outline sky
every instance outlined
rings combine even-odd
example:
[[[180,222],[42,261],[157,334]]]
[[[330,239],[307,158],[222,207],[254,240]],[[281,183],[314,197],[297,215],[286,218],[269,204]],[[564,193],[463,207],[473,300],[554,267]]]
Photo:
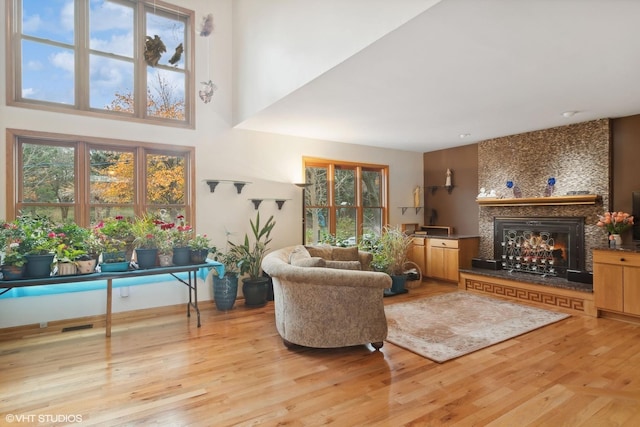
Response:
[[[74,91],[75,59],[74,50],[67,47],[73,44],[75,33],[74,0],[23,0],[22,34],[53,42],[49,44],[22,38],[22,61],[23,71],[22,92],[24,97],[73,105],[75,101]],[[89,36],[90,42],[89,68],[90,104],[92,108],[103,108],[113,100],[115,92],[128,93],[133,91],[134,12],[131,7],[108,0],[90,0]],[[167,65],[177,46],[184,41],[184,24],[152,7],[147,12],[147,36],[159,35],[167,49],[158,63]],[[154,76],[159,70],[184,100],[184,82],[182,73],[163,71],[159,68],[146,67]],[[184,53],[175,68],[184,69]]]

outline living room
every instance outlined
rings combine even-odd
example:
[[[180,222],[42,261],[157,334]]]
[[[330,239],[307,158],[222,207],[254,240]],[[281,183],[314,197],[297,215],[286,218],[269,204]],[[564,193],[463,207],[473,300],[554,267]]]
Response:
[[[273,214],[277,223],[271,247],[278,248],[300,243],[302,194],[294,184],[303,181],[302,157],[311,157],[389,166],[389,224],[415,223],[428,224],[433,209],[437,214],[437,224],[454,226],[456,233],[481,235],[480,209],[475,199],[481,186],[507,197],[506,178],[515,180],[530,198],[541,195],[548,177],[556,176],[558,193],[595,189],[581,187],[575,179],[592,167],[586,163],[549,167],[551,161],[529,157],[532,163],[517,163],[494,175],[495,168],[487,169],[482,161],[483,146],[497,139],[516,148],[518,143],[538,144],[541,157],[550,146],[580,139],[585,148],[580,159],[607,163],[607,182],[602,184],[603,209],[631,211],[631,194],[637,184],[636,160],[640,154],[640,110],[629,110],[618,116],[595,116],[585,110],[568,119],[558,111],[553,126],[524,128],[520,131],[478,139],[474,135],[461,140],[456,132],[457,146],[450,148],[438,146],[427,149],[398,149],[360,143],[337,142],[331,137],[313,137],[258,130],[261,111],[303,87],[320,69],[300,66],[304,78],[295,79],[295,67],[288,63],[291,74],[279,79],[270,75],[269,54],[278,56],[279,51],[260,52],[270,33],[263,34],[262,44],[251,30],[262,10],[254,1],[177,0],[169,3],[194,11],[197,21],[212,13],[215,25],[210,37],[195,37],[195,81],[213,81],[217,87],[210,104],[195,98],[194,128],[151,125],[138,121],[119,121],[92,116],[24,108],[3,102],[0,106],[0,164],[8,165],[8,147],[15,132],[37,137],[52,136],[106,138],[138,144],[151,143],[195,147],[195,229],[212,237],[217,246],[224,246],[226,238],[239,239],[248,231],[248,220],[257,212],[250,199],[286,199],[281,209],[271,201],[262,203],[259,210],[265,218]],[[104,314],[104,290],[99,290],[23,298],[0,299],[0,329],[93,316]],[[113,312],[121,313],[160,308],[186,302],[184,290],[175,286],[144,285],[131,287],[127,296],[115,296]],[[390,371],[402,371],[405,361],[412,371],[426,371],[432,377],[418,376],[417,381],[427,382],[436,377],[446,385],[467,375],[481,382],[482,372],[439,367],[403,354],[400,349],[386,350],[388,372],[370,369],[380,383],[391,381]],[[438,2],[416,1],[378,25],[380,31],[347,44],[344,51],[327,61],[339,64],[348,49],[355,51],[399,27]],[[272,317],[272,311],[260,310],[249,313],[243,310],[227,315],[214,313],[205,321],[231,331],[243,322],[239,315],[246,314],[246,322],[260,325],[257,330],[274,338],[274,332],[261,322],[260,315]],[[562,340],[566,334],[615,334],[616,326],[602,326],[588,332],[596,320],[572,320],[570,331],[555,330],[551,336],[535,335],[540,341]],[[401,211],[400,207],[413,205],[413,188],[444,184],[447,169],[453,170],[454,191],[423,192],[423,209]],[[392,412],[400,411],[403,400],[428,407],[430,397],[415,391],[421,397],[412,401],[410,384],[403,383],[403,388],[380,392],[399,402]],[[635,402],[630,396],[637,386],[635,377],[624,387],[624,366],[612,373],[626,410]],[[267,349],[267,341],[258,341],[254,352],[266,351],[272,364],[279,359],[302,369],[296,354]],[[307,364],[318,361],[321,370],[349,373],[325,352],[305,356]],[[583,126],[601,125],[610,133],[606,141],[583,138]],[[240,195],[232,185],[220,184],[213,193],[206,183],[207,179],[249,181]],[[172,333],[185,325],[182,313],[157,323]],[[467,359],[469,364],[484,363],[496,370],[503,359],[496,355]],[[338,359],[345,357],[354,366],[371,354],[362,350],[352,354],[340,351]],[[9,98],[7,69],[1,69],[0,97]],[[199,286],[201,302],[212,300],[211,287],[203,282]],[[610,143],[612,152],[588,152],[592,144]],[[623,323],[620,328],[626,340],[637,335],[637,329]],[[485,400],[498,400],[508,394],[508,383]],[[535,360],[533,349],[521,347],[521,355]],[[360,389],[341,396],[353,404]],[[355,11],[370,7],[360,5],[340,19],[357,17]],[[131,346],[136,342],[136,332],[127,338],[117,338]],[[536,182],[518,168],[535,169]],[[8,212],[7,197],[1,197],[0,212]],[[0,45],[9,46],[6,30],[1,32]],[[220,344],[229,358],[236,357],[227,344]],[[541,377],[550,371],[533,369],[529,374]],[[459,385],[453,394],[463,398],[465,386]],[[0,178],[1,188],[8,188],[8,179],[5,173]],[[206,331],[206,337],[219,337],[214,327]],[[251,339],[246,339],[239,348],[251,349]],[[6,8],[0,11],[3,25],[7,23]],[[361,24],[362,34],[376,26]],[[380,101],[371,93],[367,101],[373,104]],[[630,87],[624,98],[632,96],[637,87]],[[558,359],[560,365],[571,365],[570,359]],[[448,288],[446,284],[433,283],[434,289]],[[595,217],[590,217],[587,227],[594,228]],[[158,341],[170,340],[153,331]],[[626,353],[621,365],[634,358]],[[599,244],[606,245],[606,237],[601,233]],[[620,351],[622,344],[606,341]],[[267,83],[260,83],[260,69]],[[196,346],[191,352],[207,352]],[[523,361],[514,368],[526,369]],[[7,351],[15,351],[15,340]],[[562,400],[562,392],[551,396]],[[371,387],[365,381],[357,387]],[[446,404],[457,405],[453,397]],[[512,153],[504,154],[506,163]],[[291,15],[303,13],[297,8]],[[473,415],[466,419],[472,425]],[[306,371],[310,378],[317,374]],[[281,38],[292,39],[287,33]],[[375,123],[364,123],[373,128]]]

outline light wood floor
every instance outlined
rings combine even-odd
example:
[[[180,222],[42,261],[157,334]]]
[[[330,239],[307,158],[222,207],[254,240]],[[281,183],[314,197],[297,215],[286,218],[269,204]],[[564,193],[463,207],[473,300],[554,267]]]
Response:
[[[275,425],[312,426],[328,424],[339,426],[459,425],[464,426],[640,426],[640,326],[615,320],[576,316],[441,365],[386,342],[380,353],[366,346],[330,350],[312,349],[287,350],[275,330],[273,302],[260,309],[246,309],[241,302],[228,314],[216,310],[210,301],[202,305],[202,327],[198,330],[194,317],[187,319],[184,307],[159,310],[136,317],[115,317],[112,338],[105,338],[103,327],[61,333],[52,327],[44,333],[21,337],[26,331],[0,331],[0,425],[8,425],[12,414],[17,417],[11,425],[99,425],[222,426]],[[409,293],[385,299],[386,304],[457,290],[455,286],[427,283]]]

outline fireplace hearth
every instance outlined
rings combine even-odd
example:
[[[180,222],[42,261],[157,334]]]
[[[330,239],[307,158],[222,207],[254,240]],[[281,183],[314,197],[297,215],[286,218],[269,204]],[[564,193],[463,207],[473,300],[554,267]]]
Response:
[[[494,217],[494,257],[501,265],[503,270],[523,272],[545,276],[567,277],[567,270],[583,270],[585,266],[584,223],[584,217]]]

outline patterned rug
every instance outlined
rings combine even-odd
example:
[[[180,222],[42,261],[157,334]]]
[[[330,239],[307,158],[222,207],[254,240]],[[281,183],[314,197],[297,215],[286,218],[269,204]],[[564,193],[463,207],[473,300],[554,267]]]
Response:
[[[569,317],[570,315],[482,296],[466,292],[454,292],[409,302],[386,305],[385,310],[389,328],[387,341],[432,360],[441,363],[492,345]]]

